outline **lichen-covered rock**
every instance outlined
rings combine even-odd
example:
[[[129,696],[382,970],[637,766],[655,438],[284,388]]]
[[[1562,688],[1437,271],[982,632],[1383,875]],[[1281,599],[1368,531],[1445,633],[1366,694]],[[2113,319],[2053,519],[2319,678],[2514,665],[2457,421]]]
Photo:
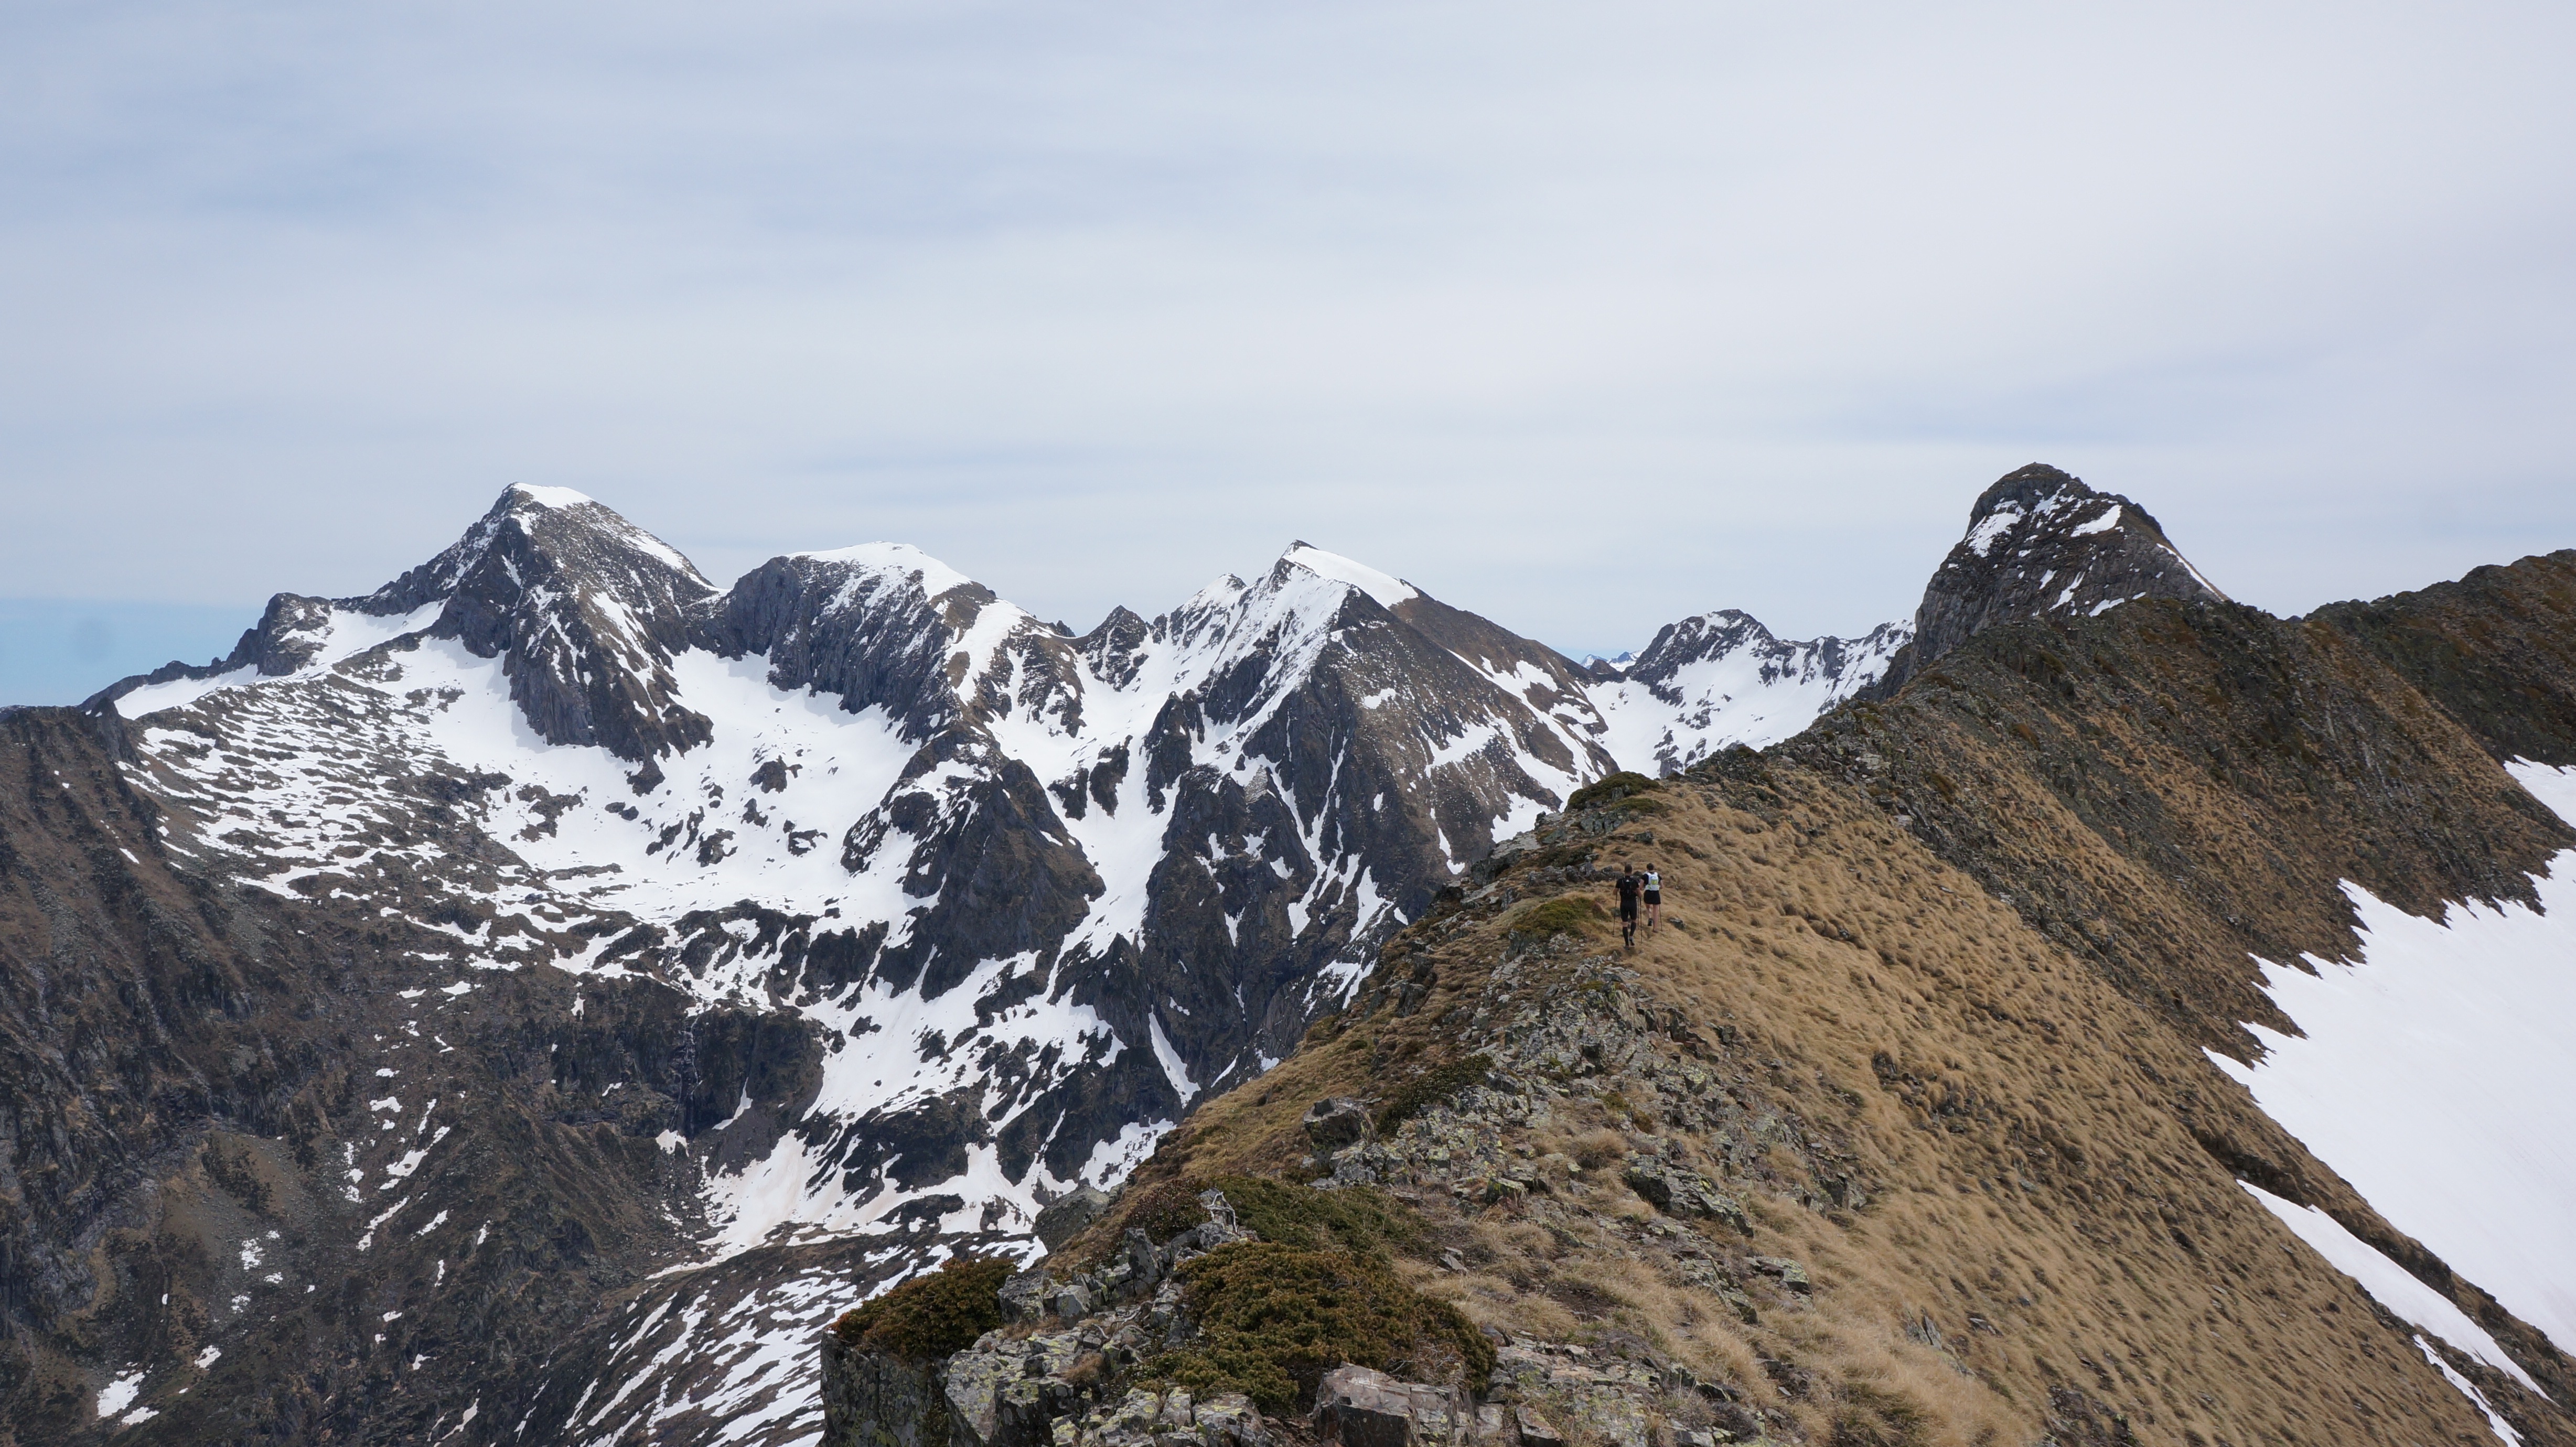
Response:
[[[1668,1215],[1706,1217],[1720,1220],[1749,1237],[1753,1230],[1741,1202],[1698,1173],[1671,1165],[1653,1156],[1631,1155],[1626,1163],[1625,1181],[1637,1195]]]
[[[1367,1105],[1358,1100],[1340,1097],[1327,1097],[1316,1101],[1303,1116],[1303,1128],[1319,1153],[1327,1153],[1364,1141],[1372,1134],[1372,1119]]]
[[[1241,1393],[1224,1393],[1194,1407],[1195,1425],[1204,1447],[1268,1447],[1273,1435],[1250,1399]]]
[[[1812,1280],[1802,1264],[1791,1259],[1755,1256],[1747,1258],[1746,1264],[1754,1270],[1778,1278],[1784,1288],[1803,1294],[1813,1292]]]
[[[1313,1419],[1319,1435],[1344,1447],[1424,1447],[1428,1444],[1449,1444],[1461,1441],[1470,1418],[1460,1397],[1449,1388],[1404,1381],[1370,1368],[1346,1365],[1325,1374],[1316,1391]]]
[[[1493,1374],[1494,1391],[1519,1399],[1521,1433],[1525,1440],[1541,1444],[1563,1442],[1570,1435],[1590,1437],[1622,1447],[1647,1447],[1647,1403],[1658,1386],[1653,1377],[1619,1361],[1596,1361],[1580,1348],[1545,1349],[1510,1345],[1499,1350]]]
[[[1051,1311],[1054,1291],[1052,1279],[1047,1271],[1042,1268],[1017,1273],[1006,1279],[997,1294],[1006,1320],[1014,1322],[1042,1320]]]

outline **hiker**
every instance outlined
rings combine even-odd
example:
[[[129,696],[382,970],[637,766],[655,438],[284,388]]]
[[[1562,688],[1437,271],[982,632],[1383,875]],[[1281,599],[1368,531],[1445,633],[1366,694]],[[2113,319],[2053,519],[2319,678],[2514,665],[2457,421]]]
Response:
[[[1659,921],[1661,898],[1661,888],[1660,873],[1649,862],[1642,871],[1642,900],[1645,910],[1647,930],[1651,933]]]
[[[1638,873],[1624,860],[1620,867],[1621,871],[1615,881],[1620,919],[1622,923],[1624,947],[1633,949],[1641,897],[1645,876]]]

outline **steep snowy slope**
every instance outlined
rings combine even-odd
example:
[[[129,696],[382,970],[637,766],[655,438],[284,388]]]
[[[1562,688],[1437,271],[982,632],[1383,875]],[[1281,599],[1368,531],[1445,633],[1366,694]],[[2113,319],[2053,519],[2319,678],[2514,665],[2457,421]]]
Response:
[[[1348,993],[1383,939],[1470,860],[1612,766],[1580,681],[1561,657],[1351,561],[1298,543],[1255,583],[1226,577],[1160,618],[1120,614],[1073,639],[912,548],[887,544],[777,558],[719,594],[681,558],[587,498],[515,488],[456,547],[366,599],[280,599],[229,661],[109,691],[118,711],[140,716],[135,781],[164,804],[173,854],[296,900],[360,898],[445,936],[424,969],[551,970],[665,982],[699,1003],[801,1017],[824,1044],[804,1098],[668,1119],[665,1139],[703,1174],[698,1235],[711,1258],[855,1233],[1024,1231],[1038,1206],[1080,1182],[1111,1185],[1199,1095],[1257,1073]],[[946,1249],[927,1239],[905,1249],[917,1264]]]
[[[1859,639],[1824,638],[1803,642],[1781,641],[1753,617],[1731,609],[1680,620],[1661,629],[1647,648],[1607,680],[1593,684],[1589,695],[1609,728],[1603,743],[1622,766],[1652,775],[1675,772],[1735,743],[1759,749],[1792,736],[1878,678],[1912,633],[1905,623],[1885,624]]]
[[[2532,882],[2536,901],[2452,905],[2433,918],[2418,917],[2350,885],[2361,947],[2346,961],[2304,956],[2296,968],[2261,961],[2266,991],[2297,1033],[2251,1025],[2264,1050],[2250,1066],[2213,1052],[2212,1060],[2380,1212],[2565,1350],[2576,1349],[2576,1094],[2569,1090],[2565,1022],[2576,1017],[2576,850],[2561,851]],[[2576,772],[2522,762],[2511,770],[2535,795],[2576,826]],[[2464,1351],[2481,1348],[2450,1335]]]

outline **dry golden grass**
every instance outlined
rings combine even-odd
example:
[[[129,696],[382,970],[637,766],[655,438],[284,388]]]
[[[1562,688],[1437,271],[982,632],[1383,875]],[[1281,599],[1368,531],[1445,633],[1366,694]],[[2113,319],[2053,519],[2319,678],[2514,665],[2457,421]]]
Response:
[[[2484,1441],[2485,1424],[2369,1304],[2247,1197],[2194,1132],[2299,1181],[2315,1201],[2359,1221],[2376,1219],[2183,1040],[1842,787],[1795,775],[1748,799],[1738,786],[1667,785],[1654,823],[1668,891],[1696,928],[1657,930],[1624,959],[1641,993],[1693,1023],[1704,1048],[1671,1052],[1713,1068],[1748,1109],[1797,1121],[1808,1149],[1778,1140],[1728,1166],[1714,1141],[1672,1122],[1679,1107],[1641,1079],[1595,1080],[1507,1141],[1555,1190],[1525,1206],[1456,1205],[1443,1188],[1415,1191],[1435,1244],[1461,1249],[1467,1273],[1414,1265],[1416,1281],[1481,1324],[1552,1340],[1624,1332],[1797,1418],[1816,1442],[1882,1396],[1920,1408],[1916,1440],[1928,1444],[2029,1443],[2043,1433],[2054,1389],[2117,1407],[2140,1443]],[[1207,1103],[1139,1176],[1249,1169],[1299,1177],[1299,1113],[1320,1094],[1384,1094],[1412,1063],[1450,1055],[1494,968],[1511,951],[1508,898],[1501,907],[1418,924],[1399,947],[1426,941],[1439,970],[1431,1000],[1407,1020],[1379,1011],[1333,1024],[1257,1084]],[[1747,1277],[1760,1320],[1662,1268],[1648,1208],[1619,1184],[1616,1164],[1649,1131],[1670,1153],[1743,1195],[1755,1237],[1714,1246],[1803,1261],[1817,1283],[1811,1302]],[[1833,1151],[1872,1197],[1857,1212],[1833,1207],[1821,1193],[1817,1149]],[[1793,1361],[1813,1385],[1793,1399],[1767,1377],[1758,1358]],[[2549,1422],[2528,1441],[2570,1440]],[[1568,971],[1584,945],[1558,941]]]

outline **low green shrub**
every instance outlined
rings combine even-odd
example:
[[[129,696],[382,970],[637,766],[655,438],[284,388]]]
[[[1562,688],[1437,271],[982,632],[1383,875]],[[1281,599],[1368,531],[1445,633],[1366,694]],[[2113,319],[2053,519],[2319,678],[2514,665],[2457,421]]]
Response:
[[[1308,1250],[1338,1248],[1367,1255],[1380,1255],[1420,1240],[1421,1228],[1418,1218],[1372,1187],[1354,1187],[1321,1192],[1305,1185],[1265,1177],[1225,1176],[1214,1181],[1236,1210],[1239,1222],[1267,1242]]]
[[[1158,1245],[1209,1220],[1207,1213],[1198,1200],[1198,1195],[1208,1187],[1205,1180],[1185,1176],[1162,1180],[1142,1189],[1123,1217],[1122,1229],[1140,1229]]]
[[[855,1349],[881,1352],[916,1361],[944,1357],[972,1345],[979,1336],[1004,1324],[997,1293],[1014,1268],[1008,1260],[962,1257],[949,1259],[938,1271],[917,1277],[844,1314],[833,1326],[842,1343]]]
[[[1565,895],[1539,903],[1522,913],[1510,926],[1510,934],[1533,939],[1544,939],[1559,933],[1585,933],[1589,924],[1607,918],[1606,913],[1596,899],[1582,895]]]
[[[1461,1091],[1481,1081],[1495,1066],[1490,1054],[1478,1054],[1445,1062],[1415,1077],[1400,1088],[1381,1108],[1376,1120],[1377,1128],[1382,1132],[1389,1131],[1434,1105],[1454,1097]]]
[[[1343,1363],[1436,1377],[1450,1352],[1462,1359],[1472,1388],[1485,1391],[1495,1356],[1490,1343],[1456,1308],[1413,1291],[1383,1260],[1342,1251],[1318,1251],[1265,1240],[1231,1245],[1185,1265],[1178,1273],[1200,1333],[1190,1346],[1155,1359],[1139,1377],[1187,1389],[1200,1398],[1240,1390],[1266,1411],[1282,1415],[1305,1405],[1323,1373]]]
[[[1192,1176],[1162,1181],[1148,1187],[1128,1209],[1120,1227],[1141,1229],[1159,1245],[1209,1219],[1197,1196],[1212,1186],[1224,1192],[1240,1223],[1265,1241],[1311,1250],[1338,1249],[1376,1255],[1420,1239],[1419,1221],[1372,1187],[1324,1191],[1271,1178],[1231,1174],[1212,1178]]]
[[[1565,808],[1568,813],[1620,800],[1653,787],[1654,781],[1638,773],[1622,769],[1576,791],[1567,799]]]

